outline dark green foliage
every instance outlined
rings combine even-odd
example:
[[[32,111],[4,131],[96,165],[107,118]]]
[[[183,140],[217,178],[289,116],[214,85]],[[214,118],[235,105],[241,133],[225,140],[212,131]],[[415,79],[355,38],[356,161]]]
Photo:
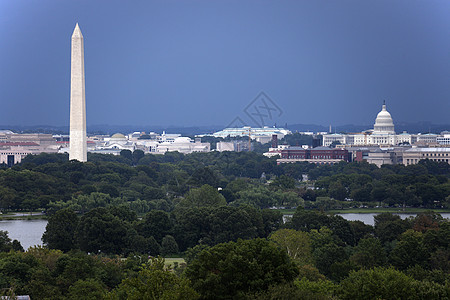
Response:
[[[308,231],[312,229],[319,229],[324,226],[330,228],[336,236],[338,236],[341,240],[349,245],[355,245],[356,241],[354,234],[349,222],[340,216],[334,215],[328,215],[324,213],[315,211],[310,211],[299,207],[294,214],[287,226],[297,230]]]
[[[161,254],[161,247],[160,245],[153,236],[148,237],[150,238],[145,239],[146,245],[147,243],[148,254],[150,254],[152,256],[156,256],[160,254]]]
[[[198,294],[191,288],[188,280],[179,277],[173,272],[165,268],[163,259],[159,258],[154,258],[145,264],[135,276],[127,278],[114,290],[108,295],[108,299],[147,299],[151,300],[166,299],[183,299],[185,300],[198,299]]]
[[[46,229],[42,237],[42,240],[45,245],[51,249],[58,249],[64,251],[68,251],[72,249],[76,248],[75,235],[79,220],[78,216],[70,209],[64,209],[58,211],[50,217],[46,226]]]
[[[180,207],[189,208],[193,207],[197,208],[206,207],[215,207],[222,206],[226,205],[226,200],[216,189],[209,185],[205,184],[198,188],[191,189],[186,195],[184,199],[177,205]]]
[[[60,251],[41,248],[31,248],[26,253],[12,252],[0,256],[0,288],[2,292],[12,287],[12,292],[17,295],[29,294],[32,299],[99,299],[99,295],[104,295],[107,291],[117,286],[124,278],[126,274],[132,275],[137,265],[130,260],[112,259],[88,255],[80,252],[71,252],[64,254]]]
[[[301,196],[308,201],[315,201],[317,196],[330,197],[332,201],[350,198],[356,202],[346,204],[357,206],[356,201],[371,202],[383,205],[441,206],[447,204],[450,191],[448,164],[425,161],[417,165],[407,166],[398,165],[378,167],[364,163],[341,163],[333,165],[318,165],[303,163],[276,165],[276,159],[268,158],[253,152],[221,152],[182,154],[170,151],[164,155],[143,154],[141,150],[137,150],[132,153],[124,150],[120,156],[89,153],[89,161],[85,163],[65,160],[68,156],[56,154],[44,154],[27,157],[21,165],[5,170],[0,170],[0,209],[59,209],[71,205],[61,205],[77,198],[80,194],[89,195],[94,192],[108,194],[116,204],[121,201],[140,214],[155,208],[167,210],[172,209],[172,199],[184,196],[192,188],[207,184],[214,187],[226,187],[221,193],[229,203],[254,205],[261,208],[266,208],[274,205],[294,207],[303,204],[301,199],[288,195],[288,191]],[[316,181],[317,190],[301,189],[295,186],[304,173]],[[251,183],[252,188],[235,189],[231,184],[238,176],[238,180],[259,179]],[[259,180],[264,172],[267,178],[273,178],[270,192]],[[169,205],[163,206],[156,202],[162,200]]]
[[[176,241],[173,236],[169,235],[167,235],[162,239],[161,246],[161,253],[163,256],[176,254],[179,252],[178,245]]]
[[[184,258],[187,264],[190,264],[193,260],[197,259],[199,254],[204,250],[210,247],[208,246],[203,244],[199,244],[195,246],[186,250],[184,254]]]
[[[418,265],[425,266],[426,262],[427,262],[429,257],[429,253],[424,244],[423,238],[423,234],[419,232],[409,229],[400,236],[399,240],[390,254],[390,260],[391,264],[401,270],[406,270],[408,267]]]
[[[181,251],[183,251],[198,244],[214,245],[220,243],[231,241],[235,241],[240,238],[246,239],[258,237],[262,237],[266,235],[262,215],[260,211],[248,206],[238,207],[223,206],[215,208],[203,208],[197,209],[193,208],[178,210],[173,213],[175,223],[174,232],[174,236],[177,241]]]
[[[387,261],[387,256],[383,247],[381,243],[378,239],[372,237],[368,237],[370,238],[361,239],[358,244],[354,249],[354,253],[350,258],[351,261],[357,265],[362,268],[368,269],[379,266],[384,266]]]
[[[376,299],[415,299],[415,292],[413,288],[412,289],[414,280],[410,277],[392,268],[375,268],[370,270],[363,270],[351,272],[348,278],[342,281],[339,288],[339,295],[341,299],[357,300]]]
[[[81,250],[88,252],[95,253],[103,252],[110,253],[127,253],[131,250],[130,247],[131,241],[136,234],[135,230],[131,226],[130,224],[113,215],[106,208],[96,208],[81,217],[77,228],[76,239]]]
[[[276,247],[275,244],[264,239],[255,239],[251,240],[239,240],[236,242],[223,243],[202,251],[197,258],[188,267],[186,271],[188,278],[192,281],[194,289],[201,294],[202,299],[220,299],[243,298],[247,295],[265,291],[272,285],[288,282],[292,282],[298,273],[298,269],[283,250]]]
[[[270,184],[270,186],[276,188],[280,188],[284,190],[287,189],[294,189],[295,187],[295,180],[291,177],[285,175],[281,175],[273,180]]]
[[[124,205],[119,205],[121,206],[113,206],[109,208],[109,212],[113,215],[124,221],[131,222],[133,222],[137,220],[137,215],[135,211],[133,211],[128,207]]]
[[[173,225],[170,219],[169,214],[163,211],[156,210],[152,210],[145,215],[143,219],[136,224],[136,229],[138,233],[146,238],[154,237],[158,243],[161,243],[162,239],[167,235],[171,234],[173,230]]]
[[[11,250],[18,251],[22,251],[24,250],[19,241],[15,240],[11,241],[11,240],[8,235],[8,231],[4,231],[0,230],[0,252],[8,252]]]
[[[54,299],[75,298],[81,293],[87,298],[99,298],[116,287],[126,277],[131,280],[122,290],[111,293],[108,297],[127,295],[125,290],[155,279],[143,276],[143,282],[134,281],[140,265],[150,256],[175,254],[184,251],[189,265],[197,268],[192,282],[205,298],[280,298],[363,297],[350,289],[375,290],[385,283],[394,290],[405,285],[420,299],[447,298],[450,266],[450,223],[435,213],[427,213],[405,220],[391,214],[381,214],[375,217],[375,228],[356,221],[350,223],[339,216],[303,209],[299,206],[327,209],[333,207],[366,205],[406,205],[439,206],[448,204],[450,189],[448,166],[426,161],[414,166],[385,166],[381,168],[365,163],[343,163],[319,166],[306,163],[276,165],[276,161],[253,153],[212,152],[187,154],[173,153],[157,156],[124,152],[118,157],[90,154],[88,162],[66,161],[66,156],[46,155],[27,158],[24,164],[0,170],[0,209],[45,208],[50,217],[43,239],[48,248],[64,250],[32,249],[24,254],[8,251],[21,249],[19,242],[0,237],[0,288],[8,288],[14,285],[18,291],[28,293],[37,299]],[[310,242],[310,250],[299,259],[303,278],[291,283],[296,273],[277,251],[284,251],[263,240],[254,239],[268,237],[273,231],[284,227],[296,229]],[[273,206],[299,207],[290,221],[283,225],[281,211],[265,209]],[[100,253],[104,255],[130,255],[125,263],[91,255]],[[394,275],[402,279],[406,274],[393,272],[388,266],[393,266],[413,277],[412,281],[390,279]],[[313,190],[311,183],[299,182],[304,173],[317,180]],[[328,279],[342,286],[341,293],[336,296]],[[382,286],[379,294],[360,294],[383,298],[387,297]],[[69,252],[77,248],[92,254]],[[365,280],[369,282],[362,288],[356,286]],[[282,249],[295,249],[295,244]]]
[[[373,226],[364,224],[362,221],[349,221],[349,223],[355,239],[355,243],[357,243],[360,239],[373,235],[374,231],[374,230]]]
[[[264,226],[264,233],[263,237],[267,237],[273,232],[279,229],[283,224],[283,216],[281,212],[276,210],[264,209],[262,211],[261,209],[262,222]]]
[[[132,151],[125,149],[120,151],[120,156],[121,156],[129,160],[131,161],[129,162],[131,162],[133,158]]]
[[[76,281],[73,285],[70,286],[68,292],[67,299],[73,300],[77,300],[81,298],[87,300],[93,300],[102,299],[106,294],[107,290],[105,285],[101,281],[90,278],[92,279],[80,280]]]
[[[375,225],[375,235],[379,238],[382,243],[394,241],[394,240],[398,239],[399,235],[406,231],[410,226],[407,220],[402,220],[398,215],[394,215],[390,213],[383,213],[374,217]]]
[[[206,167],[195,170],[189,179],[188,178],[187,184],[199,187],[206,184],[213,187],[217,187],[219,182],[218,176],[216,175],[212,169],[208,167]]]

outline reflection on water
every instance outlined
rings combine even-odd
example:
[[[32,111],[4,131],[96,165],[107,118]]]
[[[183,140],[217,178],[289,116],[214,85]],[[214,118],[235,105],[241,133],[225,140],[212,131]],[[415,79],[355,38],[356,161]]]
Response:
[[[35,219],[31,220],[0,220],[0,230],[4,231],[8,231],[8,235],[11,240],[17,239],[21,243],[22,247],[26,250],[30,247],[36,245],[42,245],[41,237],[45,230],[47,220],[41,219]]]

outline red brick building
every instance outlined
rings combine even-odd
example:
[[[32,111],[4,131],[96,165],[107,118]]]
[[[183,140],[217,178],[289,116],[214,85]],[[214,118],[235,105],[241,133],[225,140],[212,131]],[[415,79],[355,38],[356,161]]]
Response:
[[[281,158],[276,161],[279,163],[284,163],[300,161],[307,161],[312,163],[325,164],[336,163],[340,161],[350,161],[350,157],[347,150],[338,148],[318,147],[311,149],[305,149],[301,147],[290,147],[281,151]]]

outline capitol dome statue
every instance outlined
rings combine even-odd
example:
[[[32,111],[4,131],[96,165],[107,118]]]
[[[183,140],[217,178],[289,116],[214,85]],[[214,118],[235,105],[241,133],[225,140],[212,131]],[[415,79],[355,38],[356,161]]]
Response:
[[[391,115],[386,109],[385,101],[382,106],[382,110],[379,112],[375,121],[374,128],[374,133],[395,134],[394,125]]]

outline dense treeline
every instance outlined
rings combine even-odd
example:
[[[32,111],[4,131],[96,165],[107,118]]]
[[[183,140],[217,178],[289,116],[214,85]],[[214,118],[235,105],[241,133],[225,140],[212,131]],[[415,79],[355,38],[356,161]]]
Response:
[[[375,226],[366,225],[358,221],[347,221],[341,217],[299,208],[288,222],[280,224],[276,215],[259,221],[265,226],[233,226],[246,212],[260,218],[253,207],[233,208],[236,218],[222,219],[226,205],[217,209],[209,208],[212,218],[204,221],[198,212],[208,208],[181,208],[187,231],[179,237],[171,215],[162,211],[152,211],[139,221],[132,211],[123,207],[112,210],[97,208],[79,217],[69,210],[60,210],[50,218],[44,238],[50,248],[62,249],[31,248],[26,252],[12,249],[12,242],[6,238],[4,247],[0,244],[0,286],[4,294],[30,294],[33,299],[74,299],[82,295],[86,299],[298,299],[447,299],[450,295],[450,221],[433,212],[423,214],[405,220],[386,212],[375,217]],[[164,255],[179,253],[178,241],[188,242],[184,256],[188,266],[175,265],[175,270],[167,269],[162,260],[148,257],[155,249]],[[129,251],[127,257],[111,255],[125,250]],[[202,236],[202,226],[209,227]],[[201,227],[190,226],[201,221]],[[256,237],[258,229],[264,238]],[[69,223],[75,226],[65,228]],[[150,250],[145,246],[156,247]]]
[[[142,219],[138,219],[136,213],[124,206],[112,207],[108,209],[100,207],[93,209],[81,216],[69,209],[61,209],[50,217],[43,238],[44,243],[50,248],[66,251],[78,249],[91,253],[102,253],[127,255],[133,252],[145,253],[153,255],[160,255],[177,254],[199,244],[210,246],[220,243],[241,239],[262,238],[266,237],[274,230],[278,229],[282,223],[282,214],[272,210],[258,210],[249,206],[233,207],[212,203],[208,206],[179,208],[170,213],[158,210],[153,210],[147,213]]]
[[[277,165],[275,159],[250,152],[226,152],[196,153],[185,155],[175,152],[170,152],[163,155],[146,155],[138,150],[132,153],[124,151],[120,156],[89,154],[89,160],[86,164],[67,160],[67,156],[59,154],[44,154],[27,157],[22,164],[9,169],[0,170],[0,209],[46,209],[49,213],[64,208],[71,208],[76,211],[85,212],[93,208],[120,205],[125,205],[138,213],[145,213],[153,209],[172,211],[180,199],[186,196],[191,189],[198,188],[205,184],[218,189],[230,205],[248,204],[260,208],[266,208],[274,206],[294,207],[299,206],[324,209],[336,207],[366,205],[432,207],[450,207],[450,164],[427,161],[412,166],[394,165],[386,165],[380,168],[366,163],[341,163],[334,165],[317,165],[306,163],[285,164]],[[314,185],[298,182],[306,175],[314,181]]]
[[[120,156],[90,155],[87,164],[67,160],[67,156],[45,154],[27,157],[22,164],[9,169],[0,170],[0,208],[5,209],[46,209],[49,219],[43,238],[45,248],[32,248],[25,252],[17,241],[11,241],[4,232],[0,232],[0,288],[5,295],[30,294],[33,299],[79,299],[80,295],[87,299],[366,299],[445,299],[450,297],[450,222],[438,214],[426,213],[405,220],[388,213],[375,216],[375,227],[303,207],[329,208],[335,205],[349,204],[400,205],[439,207],[449,205],[449,164],[425,161],[413,166],[385,166],[381,168],[365,163],[342,163],[334,165],[318,166],[305,163],[277,165],[275,160],[253,153],[216,152],[185,155],[173,153],[157,156],[136,152],[123,152]],[[182,255],[188,264],[169,270],[158,256]],[[266,209],[273,206],[298,207],[293,216],[285,222],[279,210]],[[313,181],[300,182],[305,174]]]

